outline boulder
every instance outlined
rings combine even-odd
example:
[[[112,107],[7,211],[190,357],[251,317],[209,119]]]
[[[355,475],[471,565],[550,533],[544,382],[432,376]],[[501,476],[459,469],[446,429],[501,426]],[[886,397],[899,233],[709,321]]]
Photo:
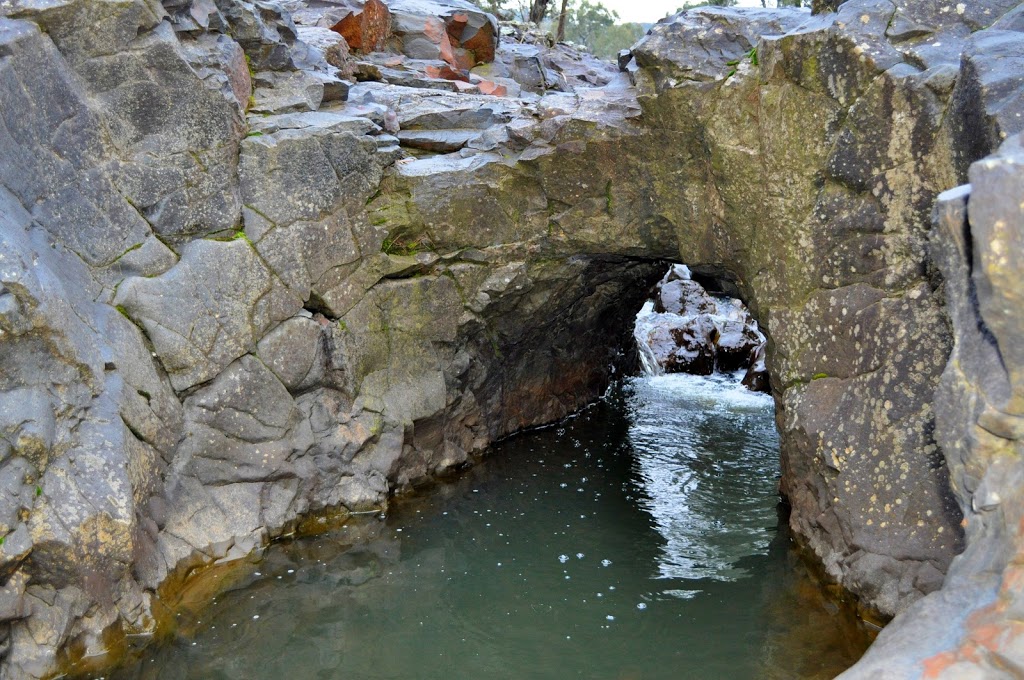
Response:
[[[391,13],[387,6],[380,0],[366,0],[362,7],[352,11],[329,28],[342,36],[351,50],[356,52],[367,53],[381,51],[385,48],[391,36]]]
[[[766,354],[767,342],[761,342],[757,347],[752,350],[747,360],[748,366],[741,383],[751,391],[771,393],[770,379],[766,366]]]
[[[698,375],[711,375],[715,369],[715,347],[718,329],[709,314],[700,314],[687,318],[674,318],[658,324],[648,333],[647,343],[652,350],[657,362],[666,373],[688,373]]]
[[[338,77],[350,80],[354,78],[355,66],[348,44],[343,37],[336,32],[324,27],[297,25],[298,38],[305,43],[321,51],[326,62],[337,69]]]
[[[753,353],[763,342],[763,338],[753,325],[744,321],[729,319],[719,321],[716,317],[717,338],[715,346],[716,351],[715,356],[717,370],[725,372],[732,372],[750,367]]]
[[[655,299],[655,312],[667,312],[684,316],[692,316],[715,313],[717,309],[715,302],[707,293],[701,285],[691,280],[674,280],[658,284]]]

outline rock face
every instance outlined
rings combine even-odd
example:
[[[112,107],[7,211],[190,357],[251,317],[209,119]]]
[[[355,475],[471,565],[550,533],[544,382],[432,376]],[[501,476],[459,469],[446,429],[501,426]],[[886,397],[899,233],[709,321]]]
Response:
[[[11,679],[47,677],[80,655],[100,653],[114,635],[153,633],[154,591],[173,572],[250,553],[312,514],[380,508],[391,494],[464,462],[498,436],[563,416],[600,394],[630,320],[666,261],[685,261],[740,293],[769,339],[766,354],[783,442],[783,488],[793,506],[792,526],[832,576],[874,609],[901,615],[850,677],[997,675],[1024,660],[1017,641],[1021,387],[1021,173],[1020,11],[1008,0],[956,5],[849,0],[832,12],[701,9],[662,22],[614,69],[543,42],[498,45],[495,19],[459,0],[281,5],[260,0],[0,1],[0,489],[0,674]],[[388,39],[343,47],[325,32],[373,3],[391,14]],[[929,247],[934,198],[969,179],[973,188],[943,195]]]
[[[1007,669],[1020,663],[1021,633],[1017,617],[1024,591],[1021,586],[1022,508],[1019,490],[1024,476],[1021,460],[1024,453],[1024,391],[1020,360],[1024,313],[1021,283],[1024,267],[1021,248],[1024,220],[1024,141],[1019,134],[1004,142],[998,152],[969,167],[970,184],[945,192],[938,197],[932,243],[933,255],[945,279],[946,298],[956,341],[936,395],[937,439],[946,455],[953,488],[964,507],[967,547],[952,563],[942,590],[914,604],[884,631],[863,661],[843,678],[899,678],[919,675],[922,668],[929,678],[1011,677]]]

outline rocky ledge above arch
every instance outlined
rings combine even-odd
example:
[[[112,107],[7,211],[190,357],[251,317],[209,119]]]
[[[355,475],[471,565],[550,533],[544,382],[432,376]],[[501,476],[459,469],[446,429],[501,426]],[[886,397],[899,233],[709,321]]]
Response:
[[[1021,161],[1012,136],[1021,129],[1022,13],[1014,1],[899,7],[887,0],[849,0],[833,12],[704,9],[658,23],[616,70],[563,46],[499,44],[489,64],[462,63],[492,52],[494,19],[461,1],[388,3],[394,23],[372,22],[387,53],[353,54],[333,27],[360,2],[288,12],[272,2],[6,1],[0,3],[0,454],[0,631],[4,678],[46,678],[69,656],[102,652],[112,633],[152,634],[154,592],[174,571],[249,554],[311,514],[379,508],[391,493],[461,464],[497,437],[568,414],[603,391],[630,318],[666,260],[683,260],[734,281],[770,338],[769,364],[783,446],[783,489],[793,506],[792,527],[832,576],[868,606],[898,618],[850,677],[931,677],[1024,664],[1010,621],[1021,589],[1013,566],[1019,540],[1020,368]],[[937,221],[931,218],[936,195],[969,179],[974,189],[942,195]],[[952,623],[940,637],[919,632],[935,620]]]

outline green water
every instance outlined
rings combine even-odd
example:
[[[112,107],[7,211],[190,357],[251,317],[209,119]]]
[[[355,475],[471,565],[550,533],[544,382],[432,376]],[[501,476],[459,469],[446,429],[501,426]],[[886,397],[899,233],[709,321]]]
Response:
[[[557,426],[527,433],[498,444],[486,460],[457,478],[394,505],[386,519],[370,518],[326,535],[277,544],[213,604],[193,614],[182,614],[177,636],[113,677],[157,679],[236,679],[546,678],[675,679],[830,678],[857,659],[867,642],[849,612],[829,602],[803,570],[777,517],[778,444],[770,398],[745,392],[722,378],[662,377],[633,379],[603,402]]]

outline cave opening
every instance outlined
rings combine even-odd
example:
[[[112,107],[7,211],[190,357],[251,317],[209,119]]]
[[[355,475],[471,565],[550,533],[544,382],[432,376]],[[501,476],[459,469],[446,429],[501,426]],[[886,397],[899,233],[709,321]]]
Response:
[[[331,532],[277,541],[260,561],[237,565],[231,588],[207,605],[179,613],[175,638],[110,677],[125,679],[231,677],[242,667],[251,679],[290,676],[559,678],[575,673],[585,677],[673,678],[684,667],[695,677],[768,678],[830,678],[856,662],[870,640],[851,608],[842,608],[795,551],[778,494],[779,448],[772,396],[742,386],[746,369],[734,365],[702,375],[638,370],[642,354],[616,344],[622,337],[635,337],[638,301],[665,288],[650,286],[653,266],[664,284],[666,264],[597,261],[584,263],[591,276],[585,294],[560,298],[561,312],[543,336],[550,342],[538,361],[548,367],[584,354],[567,352],[576,347],[618,367],[602,397],[553,424],[502,438],[477,464],[424,491],[394,498],[386,513],[356,519]],[[736,281],[709,268],[693,268],[713,299],[729,302],[724,320],[747,319],[731,299]],[[623,271],[636,273],[642,288],[625,299],[614,282]],[[594,336],[577,334],[574,346],[563,331],[585,317]],[[495,357],[508,361],[517,344],[495,347]],[[608,347],[587,346],[580,338],[603,337]],[[631,309],[620,330],[606,324]]]

